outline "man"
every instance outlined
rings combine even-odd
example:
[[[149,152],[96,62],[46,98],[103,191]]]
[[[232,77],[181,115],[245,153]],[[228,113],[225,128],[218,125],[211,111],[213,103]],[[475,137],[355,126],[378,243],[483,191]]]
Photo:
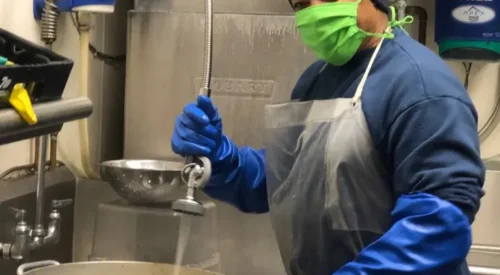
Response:
[[[400,27],[409,20],[395,21],[394,11],[379,0],[308,1],[291,0],[301,38],[320,59],[309,67],[300,78],[291,96],[292,102],[265,107],[267,138],[264,151],[246,147],[238,148],[222,131],[222,121],[209,98],[202,96],[194,103],[188,105],[177,119],[171,144],[174,151],[181,155],[202,155],[210,157],[213,167],[212,178],[205,190],[211,197],[231,203],[244,212],[264,213],[269,211],[287,273],[294,275],[359,275],[434,274],[459,275],[470,274],[465,259],[471,244],[471,224],[479,208],[485,171],[480,158],[476,111],[461,83],[445,63],[429,50],[411,38]]]

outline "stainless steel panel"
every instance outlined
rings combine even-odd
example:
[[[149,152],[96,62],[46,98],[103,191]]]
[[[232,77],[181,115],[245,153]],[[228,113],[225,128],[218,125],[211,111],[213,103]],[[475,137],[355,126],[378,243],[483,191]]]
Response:
[[[242,215],[232,207],[222,203],[217,203],[217,212],[218,244],[220,259],[220,270],[226,274],[240,274],[247,275],[260,274],[283,275],[284,273],[270,226],[267,215]],[[100,203],[107,203],[118,199],[118,195],[105,182],[82,179],[78,179],[77,184],[75,211],[76,218],[74,228],[74,255],[73,260],[77,262],[88,261],[92,253],[92,245],[94,238],[97,209]],[[165,247],[165,253],[176,251],[175,246]],[[200,193],[199,200],[209,199],[204,195]],[[185,193],[179,191],[179,197]]]
[[[73,258],[74,262],[87,261],[92,252],[92,245],[95,227],[96,213],[99,204],[115,200],[119,198],[115,191],[110,187],[108,183],[100,181],[84,179],[77,179],[75,201],[75,216],[79,218],[74,220]]]
[[[292,14],[293,12],[292,8],[287,0],[254,0],[250,1],[246,0],[213,0],[214,11],[222,13],[258,14]],[[204,0],[134,0],[134,10],[151,11],[160,11],[164,10],[173,11],[178,11],[201,12],[204,10]]]
[[[216,207],[212,202],[205,202],[206,214],[202,216],[181,215],[169,208],[151,208],[136,206],[131,206],[123,200],[119,200],[110,203],[100,204],[98,208],[91,260],[100,260],[143,261],[159,263],[176,263],[177,249],[182,248],[184,239],[185,248],[181,264],[185,266],[191,266],[213,271],[220,271],[220,258],[218,248],[218,239]],[[186,230],[189,232],[180,233],[181,230]]]
[[[27,177],[28,178],[0,182],[0,242],[12,242],[14,239],[14,227],[17,222],[13,214],[9,211],[9,207],[21,208],[27,210],[27,222],[33,225],[35,218],[36,186],[36,176]],[[53,259],[63,262],[71,262],[72,258],[73,216],[73,206],[69,206],[61,210],[62,219],[61,224],[61,238],[59,244],[43,247],[39,250],[30,252],[29,257],[22,262],[0,259],[0,273],[6,275],[15,273],[17,266],[27,261],[36,261],[48,259]],[[63,167],[46,173],[45,210],[44,217],[48,218],[51,207],[51,200],[56,199],[65,199],[70,198],[74,200],[75,188],[75,179],[69,170]]]
[[[203,64],[203,14],[172,12],[135,12],[129,14],[129,38],[125,109],[125,158],[176,158],[169,145],[175,118],[186,104],[194,100],[198,92]],[[216,14],[214,18],[214,33],[213,98],[219,109],[224,120],[224,131],[239,144],[258,146],[262,145],[263,109],[265,104],[288,100],[292,89],[298,77],[313,59],[299,40],[293,18],[288,16],[243,15],[233,14]]]
[[[121,158],[123,155],[123,127],[125,83],[125,63],[120,64],[112,63],[108,64],[98,59],[91,56],[89,62],[89,77],[88,94],[94,105],[94,113],[90,116],[88,121],[89,133],[89,145],[90,161],[93,166],[95,171],[98,171],[97,163],[107,160]],[[126,51],[127,27],[127,13],[133,6],[133,0],[118,0],[116,3],[115,12],[111,14],[94,14],[90,36],[91,43],[101,52],[111,56],[116,56],[125,55]]]
[[[186,104],[194,100],[198,92],[203,66],[203,40],[204,18],[203,14],[188,12],[161,11],[150,12],[134,11],[129,14],[129,34],[127,54],[128,62],[127,66],[125,112],[125,158],[148,158],[171,159],[179,158],[170,150],[170,139],[175,118]],[[297,79],[303,71],[314,59],[299,39],[293,17],[284,15],[226,14],[217,13],[214,17],[214,31],[213,98],[221,113],[224,123],[224,131],[240,145],[263,146],[263,107],[269,103],[287,101]],[[245,215],[223,203],[217,203],[219,219],[219,245],[221,253],[222,274],[284,274],[282,263],[267,215]],[[243,6],[228,4],[238,10],[249,8],[246,12],[254,12],[242,1],[233,1]],[[262,4],[262,10],[272,5],[282,5],[277,2],[270,1]],[[168,4],[181,1],[163,1]],[[223,3],[215,1],[216,5]],[[198,1],[202,8],[203,3]]]

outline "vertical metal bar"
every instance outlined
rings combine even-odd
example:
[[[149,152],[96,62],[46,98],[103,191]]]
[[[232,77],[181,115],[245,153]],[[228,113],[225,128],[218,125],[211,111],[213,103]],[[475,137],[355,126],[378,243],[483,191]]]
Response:
[[[52,170],[56,168],[57,166],[57,149],[58,133],[54,133],[50,135],[50,169]]]
[[[35,236],[43,236],[45,232],[43,222],[44,198],[45,180],[44,182],[46,160],[48,136],[46,135],[40,137],[39,156],[37,171],[38,170],[37,178],[36,201],[36,209],[35,226],[33,234]]]
[[[35,149],[34,164],[35,170],[38,171],[39,155],[40,141],[40,137],[36,137],[35,140],[35,146],[34,151]]]

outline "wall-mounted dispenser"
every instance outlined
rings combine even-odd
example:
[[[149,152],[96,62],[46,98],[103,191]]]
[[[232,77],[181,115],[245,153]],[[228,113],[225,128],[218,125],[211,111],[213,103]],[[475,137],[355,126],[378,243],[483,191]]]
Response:
[[[500,17],[498,16],[500,12],[500,0],[479,1],[477,0],[441,0],[435,2],[436,12],[435,37],[439,47],[439,54],[446,59],[474,60],[495,61],[500,60]]]
[[[57,7],[60,12],[84,12],[107,13],[113,13],[115,8],[116,0],[55,0],[51,0]],[[48,0],[33,0],[34,4],[34,15],[36,20],[41,20],[43,8],[45,7],[45,2]]]

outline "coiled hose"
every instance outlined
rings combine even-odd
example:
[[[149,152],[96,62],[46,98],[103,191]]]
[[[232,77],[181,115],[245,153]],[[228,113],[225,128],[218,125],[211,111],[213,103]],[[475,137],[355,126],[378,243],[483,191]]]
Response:
[[[213,5],[212,0],[205,0],[205,41],[204,58],[205,56],[204,65],[203,85],[200,91],[200,95],[206,94],[209,98],[211,95],[211,89],[210,89],[212,70],[212,62],[213,46],[212,42],[213,36]]]
[[[211,84],[212,66],[213,42],[212,44],[213,36],[213,4],[212,0],[205,0],[205,34],[204,57],[204,64],[203,81],[202,86],[199,91],[199,95],[205,95],[209,97],[211,96]],[[187,156],[185,160],[187,164],[194,162],[194,156]]]
[[[42,10],[41,21],[41,40],[46,43],[49,47],[56,41],[57,37],[57,29],[58,19],[60,15],[60,11],[58,7],[55,3],[55,0],[45,0],[45,4]]]

